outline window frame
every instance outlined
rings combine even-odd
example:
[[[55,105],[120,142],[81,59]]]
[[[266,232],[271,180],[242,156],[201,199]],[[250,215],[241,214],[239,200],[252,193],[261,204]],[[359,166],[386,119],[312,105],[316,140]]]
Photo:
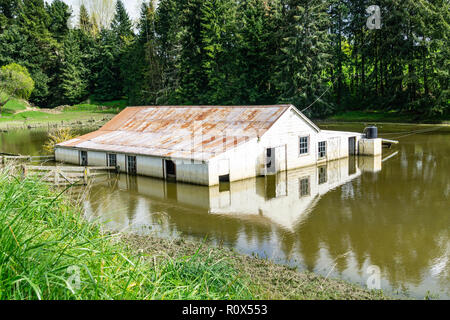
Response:
[[[327,157],[327,141],[319,141],[318,143],[318,147],[317,151],[318,159],[323,159]],[[323,144],[324,151],[323,149],[323,151],[324,155],[322,157],[321,155],[322,151],[321,153],[321,144]]]
[[[304,176],[306,177],[299,178],[299,198],[301,198],[306,197],[311,195],[311,177],[309,176]],[[307,193],[302,192],[304,191],[302,187],[305,185],[301,183],[306,180],[307,182]]]
[[[107,153],[107,166],[111,167],[114,166],[112,167],[116,167],[118,166],[117,155],[116,153]],[[112,155],[115,159],[115,166],[111,165],[111,157]]]
[[[308,136],[299,136],[298,144],[299,148],[299,156],[306,156],[310,154],[310,135],[306,135]],[[303,152],[302,154],[302,142],[301,140],[306,138],[306,152]]]

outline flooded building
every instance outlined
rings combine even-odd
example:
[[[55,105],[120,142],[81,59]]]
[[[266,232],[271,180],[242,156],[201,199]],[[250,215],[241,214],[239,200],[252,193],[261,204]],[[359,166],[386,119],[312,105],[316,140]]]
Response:
[[[170,106],[128,107],[99,130],[57,145],[55,149],[55,156],[57,161],[85,166],[117,166],[121,172],[210,186],[219,184],[220,181],[236,181],[258,176],[269,175],[288,170],[318,164],[359,154],[381,155],[381,139],[366,139],[363,133],[358,133],[322,130],[292,105],[277,105],[273,106]]]

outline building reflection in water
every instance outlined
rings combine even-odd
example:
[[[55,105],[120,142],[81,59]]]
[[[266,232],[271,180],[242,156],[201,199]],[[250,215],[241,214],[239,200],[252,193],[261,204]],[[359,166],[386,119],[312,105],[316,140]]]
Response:
[[[423,274],[431,260],[442,255],[442,246],[435,246],[435,251],[421,252],[422,262],[412,261],[410,241],[417,242],[419,224],[399,226],[395,210],[399,210],[398,204],[390,203],[394,208],[389,213],[376,210],[382,192],[374,181],[383,180],[381,157],[353,157],[331,162],[326,165],[309,167],[269,176],[222,184],[212,187],[175,183],[144,177],[131,177],[124,175],[106,177],[94,185],[85,200],[86,216],[91,219],[100,219],[110,229],[141,234],[155,234],[165,237],[183,236],[202,239],[206,237],[213,243],[223,243],[244,253],[255,254],[334,277],[340,277],[354,282],[365,283],[365,270],[369,265],[376,264],[382,268],[382,288],[400,290],[410,285],[420,292],[428,280]],[[383,187],[395,188],[385,181]],[[362,184],[362,175],[369,180]]]

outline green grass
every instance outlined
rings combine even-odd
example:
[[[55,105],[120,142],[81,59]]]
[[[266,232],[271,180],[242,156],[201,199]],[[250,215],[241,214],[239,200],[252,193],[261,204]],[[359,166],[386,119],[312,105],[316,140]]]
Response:
[[[2,108],[2,113],[11,114],[12,114],[18,111],[26,110],[26,106],[24,102],[20,100],[16,99],[10,99]]]
[[[3,169],[0,174],[0,300],[25,299],[195,299],[248,299],[252,296],[244,281],[240,278],[227,259],[216,260],[198,251],[190,255],[174,258],[167,256],[161,256],[144,259],[145,255],[129,250],[114,236],[103,233],[98,225],[86,221],[83,217],[82,211],[56,192],[34,178],[19,179],[14,176],[9,169]]]
[[[93,98],[90,103],[93,105],[104,106],[114,108],[124,109],[125,107],[129,106],[128,104],[128,100],[126,99],[117,100],[105,101],[100,101]]]

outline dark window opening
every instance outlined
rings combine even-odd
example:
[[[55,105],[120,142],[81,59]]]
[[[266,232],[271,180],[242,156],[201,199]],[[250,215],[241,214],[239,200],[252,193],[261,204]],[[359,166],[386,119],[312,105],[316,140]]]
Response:
[[[136,175],[137,173],[137,168],[136,157],[134,156],[127,156],[127,169],[128,174],[132,175]]]
[[[310,153],[309,152],[309,137],[300,137],[299,140],[299,154],[301,155]]]
[[[87,151],[81,151],[81,166],[88,166],[88,156]]]
[[[108,154],[108,166],[111,167],[117,167],[117,155],[115,154]]]
[[[299,186],[300,184],[300,197],[309,196],[310,194],[310,179],[309,177],[307,178],[300,179]]]
[[[230,177],[228,173],[227,175],[223,175],[219,176],[219,182],[230,182]]]
[[[322,166],[318,168],[318,182],[319,184],[323,184],[327,182],[327,168],[326,166]]]

